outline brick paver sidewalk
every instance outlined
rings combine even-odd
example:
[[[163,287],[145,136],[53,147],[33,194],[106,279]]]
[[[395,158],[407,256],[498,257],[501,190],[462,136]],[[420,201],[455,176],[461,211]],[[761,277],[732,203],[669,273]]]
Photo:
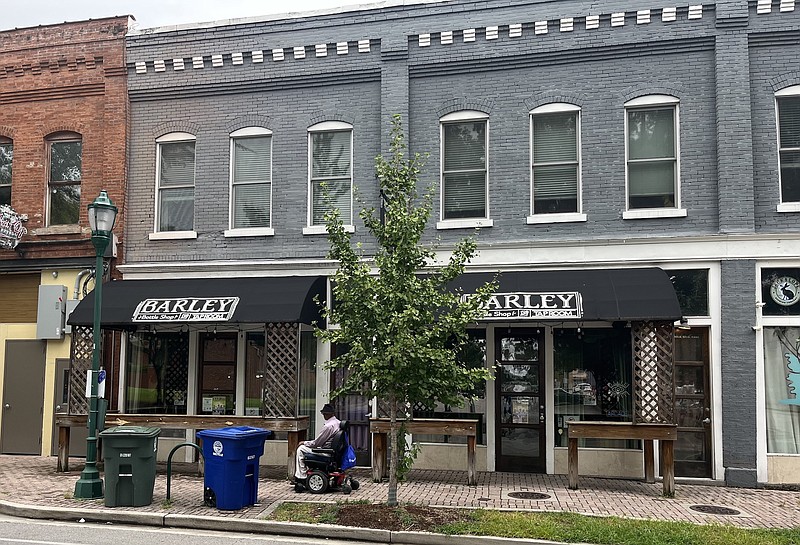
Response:
[[[453,471],[412,470],[408,482],[399,487],[399,501],[441,506],[549,511],[563,511],[596,515],[614,515],[638,518],[726,524],[744,527],[780,528],[800,526],[800,492],[768,489],[746,489],[677,483],[675,498],[661,497],[661,483],[649,484],[637,481],[581,477],[579,491],[568,490],[566,476],[510,473],[479,473],[477,487],[466,486],[466,472]],[[354,474],[362,486],[348,497],[338,491],[320,495],[295,493],[285,478],[285,467],[261,467],[257,505],[234,511],[220,511],[203,505],[203,477],[197,474],[196,464],[174,463],[171,487],[171,505],[166,505],[166,477],[164,464],[160,464],[152,504],[144,507],[118,507],[112,509],[244,518],[262,518],[281,501],[316,501],[367,500],[384,503],[387,496],[387,483],[371,483],[368,470],[356,469]],[[103,500],[76,500],[71,497],[82,466],[82,459],[70,459],[71,472],[56,473],[56,457],[0,455],[0,499],[22,504],[73,508],[106,509]],[[738,511],[736,515],[705,514],[689,508],[694,505],[709,505],[725,507]],[[534,492],[550,496],[544,499],[520,499],[511,495],[520,492]]]

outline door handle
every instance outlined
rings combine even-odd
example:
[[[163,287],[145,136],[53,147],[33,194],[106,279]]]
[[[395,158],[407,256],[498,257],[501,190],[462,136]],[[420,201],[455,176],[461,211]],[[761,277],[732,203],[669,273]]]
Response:
[[[711,423],[711,419],[708,417],[707,417],[701,421],[703,422],[701,423],[705,424],[709,424]]]
[[[4,407],[6,408],[4,409],[10,409],[10,404],[6,403]]]

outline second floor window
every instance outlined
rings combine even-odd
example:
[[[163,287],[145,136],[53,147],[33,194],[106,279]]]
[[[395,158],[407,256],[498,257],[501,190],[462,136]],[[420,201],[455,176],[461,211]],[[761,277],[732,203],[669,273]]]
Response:
[[[195,176],[195,137],[187,133],[171,133],[157,139],[157,199],[156,230],[160,232],[181,231],[193,231]]]
[[[256,128],[245,128],[231,134],[231,229],[269,228],[271,223],[271,153],[272,141],[271,132],[266,129]]]
[[[549,104],[531,111],[532,148],[533,214],[559,214],[580,212],[580,167],[579,138],[579,107],[568,104]]]
[[[74,225],[79,223],[82,173],[82,143],[81,136],[75,133],[60,133],[48,137],[47,142],[49,166],[48,170],[49,208],[48,220],[50,225]]]
[[[323,122],[309,128],[310,178],[310,209],[309,226],[325,225],[324,215],[331,207],[337,209],[344,224],[352,226],[352,192],[353,178],[352,167],[353,135],[352,126],[342,122]]]
[[[0,205],[11,205],[12,163],[13,157],[13,144],[11,140],[0,137]]]
[[[626,103],[626,144],[627,168],[628,210],[645,209],[678,208],[678,106],[676,97],[657,95],[642,97]]]
[[[778,93],[776,97],[777,102],[779,149],[780,203],[800,203],[800,86],[795,86]]]
[[[442,220],[470,218],[487,218],[488,185],[487,180],[487,132],[488,116],[482,112],[457,112],[441,118],[442,152]]]

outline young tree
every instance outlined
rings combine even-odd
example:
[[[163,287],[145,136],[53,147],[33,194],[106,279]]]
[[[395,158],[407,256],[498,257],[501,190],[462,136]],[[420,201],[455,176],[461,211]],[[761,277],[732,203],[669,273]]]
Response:
[[[390,420],[389,505],[397,506],[397,486],[400,467],[408,467],[412,459],[398,440],[401,431],[397,416],[404,418],[416,402],[432,407],[435,403],[460,404],[462,393],[472,391],[475,384],[490,377],[489,369],[471,367],[456,360],[456,351],[467,339],[467,327],[483,316],[482,308],[496,285],[487,284],[465,299],[447,285],[461,275],[476,251],[476,241],[470,237],[456,244],[448,261],[436,264],[435,246],[422,244],[421,239],[432,210],[431,189],[420,197],[417,186],[423,159],[417,154],[408,159],[400,118],[397,114],[392,120],[390,157],[376,157],[376,169],[386,213],[376,214],[375,208],[362,209],[360,216],[377,243],[376,255],[366,260],[359,246],[354,247],[336,210],[325,216],[330,244],[329,257],[339,262],[339,267],[334,277],[333,291],[334,307],[322,311],[326,318],[339,327],[318,331],[327,342],[345,344],[350,349],[329,362],[328,367],[348,369],[346,382],[332,395],[355,391],[388,402]]]

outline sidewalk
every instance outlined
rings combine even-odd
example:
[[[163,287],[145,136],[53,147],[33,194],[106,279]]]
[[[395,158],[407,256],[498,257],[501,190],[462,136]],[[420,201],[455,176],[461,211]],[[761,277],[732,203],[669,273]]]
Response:
[[[412,470],[408,483],[399,486],[398,501],[436,506],[570,512],[595,515],[614,515],[624,517],[723,524],[752,528],[787,528],[800,526],[800,492],[764,489],[757,490],[677,483],[675,498],[662,498],[661,483],[649,484],[637,481],[580,477],[580,490],[568,490],[566,476],[510,473],[478,473],[478,487],[467,487],[465,471]],[[163,525],[168,517],[174,526],[214,529],[242,527],[244,531],[260,531],[239,523],[262,520],[282,501],[336,501],[353,500],[386,501],[388,484],[371,482],[369,469],[356,469],[353,474],[361,483],[360,489],[347,496],[338,491],[324,494],[296,493],[285,478],[285,467],[261,467],[257,504],[237,511],[223,511],[203,506],[203,478],[196,473],[196,464],[174,463],[171,486],[171,506],[165,509],[166,477],[164,464],[159,464],[152,505],[147,506],[106,508],[103,500],[74,500],[71,496],[83,465],[83,459],[70,459],[70,472],[56,473],[56,457],[0,455],[0,513],[38,518],[105,520]],[[268,523],[272,526],[266,532],[313,535],[323,536],[389,542],[389,532],[341,528],[336,537],[329,529],[289,523]],[[734,515],[709,514],[690,509],[695,505],[725,507],[740,512]],[[525,493],[533,492],[550,496],[544,499],[524,499]]]

